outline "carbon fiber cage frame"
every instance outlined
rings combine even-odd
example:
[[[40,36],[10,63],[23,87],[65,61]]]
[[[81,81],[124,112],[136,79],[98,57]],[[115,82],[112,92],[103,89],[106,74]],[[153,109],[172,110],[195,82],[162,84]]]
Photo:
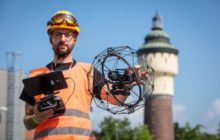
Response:
[[[102,92],[98,94],[94,92],[94,91],[90,83],[89,89],[92,96],[92,100],[96,105],[96,106],[109,112],[113,114],[129,114],[134,112],[143,107],[150,97],[153,91],[154,87],[154,71],[147,59],[145,55],[137,56],[136,50],[134,50],[128,46],[122,46],[120,47],[110,47],[105,50],[96,56],[95,57],[90,70],[88,74],[88,78],[99,79],[97,83],[93,83],[93,87],[103,85],[102,87],[107,95],[105,99],[101,98],[100,94],[102,94]],[[148,74],[142,79],[133,68],[139,64],[141,72],[145,72]],[[124,91],[120,94],[127,97],[125,101],[121,101],[118,97],[120,91]],[[119,104],[113,104],[109,102],[110,98],[114,99]],[[101,75],[100,79],[100,75],[94,74],[94,69],[98,70]],[[129,78],[126,74],[129,68],[130,73]],[[127,86],[131,84],[133,86]]]

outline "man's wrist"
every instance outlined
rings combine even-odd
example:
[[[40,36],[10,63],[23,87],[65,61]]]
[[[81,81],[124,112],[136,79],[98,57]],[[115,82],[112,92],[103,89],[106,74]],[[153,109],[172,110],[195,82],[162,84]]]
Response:
[[[39,122],[36,118],[36,115],[34,113],[31,118],[32,120],[35,124],[39,124]]]

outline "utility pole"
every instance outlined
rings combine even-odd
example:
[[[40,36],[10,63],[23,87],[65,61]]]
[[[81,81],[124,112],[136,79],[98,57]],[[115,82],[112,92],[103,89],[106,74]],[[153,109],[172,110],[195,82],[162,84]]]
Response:
[[[18,132],[21,132],[21,128],[19,128],[20,126],[18,125],[21,120],[20,116],[21,110],[19,105],[20,103],[18,102],[21,85],[21,72],[19,60],[20,60],[22,54],[19,52],[7,52],[6,55],[7,56],[6,60],[8,76],[7,83],[7,106],[8,112],[7,110],[6,129],[6,140],[20,139],[22,137],[20,133]]]

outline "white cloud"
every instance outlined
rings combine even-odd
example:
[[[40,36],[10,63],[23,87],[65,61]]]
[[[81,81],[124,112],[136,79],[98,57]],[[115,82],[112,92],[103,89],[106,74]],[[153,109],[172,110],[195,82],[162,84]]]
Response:
[[[173,109],[174,115],[178,115],[185,112],[186,108],[185,106],[181,105],[173,105]]]
[[[179,122],[181,124],[185,124],[187,118],[186,117],[186,107],[183,105],[173,105],[173,112],[174,122]]]
[[[202,122],[200,123],[203,124],[205,127],[205,131],[211,133],[216,133],[216,130],[218,126],[219,121],[220,123],[219,117],[220,119],[220,99],[218,98],[217,98],[212,102],[210,103],[210,107],[209,107],[208,111],[205,112],[205,115]]]
[[[211,103],[211,107],[210,108],[206,114],[207,119],[212,120],[210,119],[220,118],[220,99],[216,98],[218,99],[213,100],[215,101]]]

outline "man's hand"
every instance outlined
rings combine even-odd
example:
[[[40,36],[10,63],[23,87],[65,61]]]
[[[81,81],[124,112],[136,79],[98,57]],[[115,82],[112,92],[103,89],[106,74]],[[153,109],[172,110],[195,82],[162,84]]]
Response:
[[[26,103],[25,106],[25,115],[23,121],[26,128],[26,129],[31,130],[37,127],[40,122],[41,124],[41,122],[46,120],[51,117],[53,117],[53,110],[48,110],[43,112],[39,112],[38,109],[38,103],[35,104],[35,106],[29,105],[31,104]],[[34,116],[35,122],[33,119]]]
[[[141,66],[139,65],[134,66],[136,67],[132,67],[128,68],[128,75],[131,75],[135,73],[136,76],[135,76],[137,79],[135,81],[128,85],[130,87],[132,87],[138,84],[140,84],[144,85],[145,84],[145,80],[148,75],[148,72],[147,71],[143,72],[141,72]],[[135,82],[138,81],[139,81],[139,83]]]
[[[39,112],[38,109],[38,105],[40,104],[36,103],[34,107],[34,113],[36,121],[38,121],[40,123],[45,120],[46,120],[51,117],[53,117],[53,113],[54,113],[53,109],[46,110],[42,112]]]

